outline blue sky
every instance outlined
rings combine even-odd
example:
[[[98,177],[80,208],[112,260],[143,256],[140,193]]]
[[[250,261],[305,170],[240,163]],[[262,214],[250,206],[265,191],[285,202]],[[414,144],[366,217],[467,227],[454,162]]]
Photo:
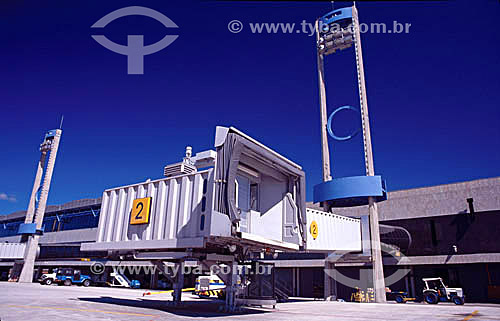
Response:
[[[321,181],[321,159],[315,39],[302,33],[252,34],[248,23],[268,22],[300,24],[303,20],[311,22],[331,9],[331,3],[195,1],[50,1],[46,2],[9,0],[0,2],[0,97],[2,138],[0,142],[0,214],[26,209],[39,155],[38,147],[46,130],[58,127],[60,116],[65,114],[64,129],[48,204],[58,204],[77,199],[99,197],[104,189],[162,176],[163,165],[181,160],[186,145],[192,145],[195,152],[212,148],[215,125],[233,125],[303,166],[307,176],[308,200],[312,199],[312,186]],[[498,1],[427,2],[357,2],[361,22],[412,23],[408,34],[363,34],[362,38],[376,172],[385,176],[389,190],[435,185],[500,175],[499,76],[500,37],[498,27],[500,8]],[[178,29],[167,28],[151,18],[135,16],[117,19],[104,29],[104,35],[117,43],[126,44],[127,35],[144,34],[146,44],[154,43],[167,34],[176,34],[180,37],[163,51],[144,57],[145,75],[126,75],[126,57],[105,49],[90,37],[97,32],[89,27],[112,10],[138,4],[159,11],[179,25]],[[343,105],[359,106],[353,49],[326,57],[328,113]],[[330,142],[334,177],[364,174],[361,140],[359,136],[348,142]],[[359,119],[346,111],[334,123],[340,134],[360,125]],[[235,18],[243,23],[243,30],[235,35],[227,30],[228,23]],[[351,4],[335,2],[336,9]]]

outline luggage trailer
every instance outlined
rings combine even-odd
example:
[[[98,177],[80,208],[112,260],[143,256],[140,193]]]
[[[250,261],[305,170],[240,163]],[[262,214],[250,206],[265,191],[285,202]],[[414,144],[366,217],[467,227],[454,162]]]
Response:
[[[222,264],[230,268],[231,273],[216,272],[226,285],[226,310],[233,311],[237,306],[245,304],[277,304],[244,297],[245,282],[239,282],[238,266],[259,259],[262,253],[305,251],[361,251],[361,229],[359,220],[305,208],[305,174],[300,166],[234,128],[217,126],[216,130],[215,149],[198,153],[193,157],[189,146],[182,162],[165,166],[164,171],[165,178],[106,190],[103,194],[96,242],[81,244],[81,251],[98,251],[107,250],[110,256],[132,257],[137,260],[150,260],[173,284],[173,303],[177,306],[181,301],[184,274],[173,271],[183,271],[184,266],[196,264],[208,272],[213,265]],[[176,265],[174,269],[166,267],[172,264]]]

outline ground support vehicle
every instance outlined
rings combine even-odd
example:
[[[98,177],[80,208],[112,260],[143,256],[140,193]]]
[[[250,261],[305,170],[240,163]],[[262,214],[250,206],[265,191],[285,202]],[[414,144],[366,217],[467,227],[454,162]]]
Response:
[[[423,292],[425,302],[432,304],[436,304],[439,302],[452,302],[458,305],[463,305],[465,301],[465,297],[462,288],[450,288],[445,286],[441,278],[424,278],[423,280],[425,284]]]
[[[47,285],[49,285],[53,284],[56,279],[57,274],[55,270],[53,273],[46,273],[42,274],[38,280],[40,284]]]
[[[57,270],[56,279],[54,280],[57,284],[61,285],[62,284],[66,286],[70,286],[73,284],[82,285],[87,287],[91,284],[91,280],[90,276],[81,274],[81,271],[76,269],[70,268],[63,268]]]
[[[400,291],[389,291],[387,292],[386,293],[386,297],[388,301],[391,300],[395,301],[397,303],[405,303],[409,301],[414,301],[417,299],[415,298],[408,297],[408,292]]]

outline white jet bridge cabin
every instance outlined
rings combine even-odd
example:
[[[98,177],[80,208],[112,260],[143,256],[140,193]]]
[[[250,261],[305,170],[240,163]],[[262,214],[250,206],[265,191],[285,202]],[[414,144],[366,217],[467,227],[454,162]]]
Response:
[[[151,261],[166,277],[170,275],[174,288],[174,303],[180,303],[183,280],[182,272],[175,275],[165,266],[166,262],[182,265],[194,261],[206,270],[214,264],[224,264],[231,267],[232,271],[242,270],[237,267],[260,258],[261,253],[305,251],[361,251],[361,229],[359,220],[305,208],[305,174],[300,166],[234,128],[216,127],[215,149],[191,155],[191,148],[187,147],[186,156],[182,162],[165,166],[164,178],[106,190],[103,194],[97,242],[81,244],[82,250],[93,251],[107,250],[110,254],[131,256],[135,259]],[[237,304],[252,303],[256,296],[249,293],[250,285],[235,273],[219,275],[226,285],[226,308],[232,311]]]

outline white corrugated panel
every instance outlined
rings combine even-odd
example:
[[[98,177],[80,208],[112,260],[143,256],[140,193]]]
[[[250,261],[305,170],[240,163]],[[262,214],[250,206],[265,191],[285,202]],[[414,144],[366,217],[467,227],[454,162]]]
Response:
[[[0,243],[0,259],[22,259],[24,256],[25,248],[26,244],[24,243]]]
[[[361,229],[360,220],[325,212],[307,208],[306,210],[307,228],[307,237],[306,250],[311,251],[361,251]],[[317,235],[315,239],[311,232],[311,226],[315,221],[317,228]]]
[[[207,181],[212,179],[212,169],[192,174],[183,175],[107,190],[103,193],[97,242],[123,242],[132,241],[171,240],[182,238],[189,238],[207,235],[209,216],[212,209],[212,191],[210,187],[214,184]],[[132,204],[135,199],[151,197],[151,204],[148,224],[140,224],[136,225],[130,224]],[[202,215],[205,222],[201,225]]]

